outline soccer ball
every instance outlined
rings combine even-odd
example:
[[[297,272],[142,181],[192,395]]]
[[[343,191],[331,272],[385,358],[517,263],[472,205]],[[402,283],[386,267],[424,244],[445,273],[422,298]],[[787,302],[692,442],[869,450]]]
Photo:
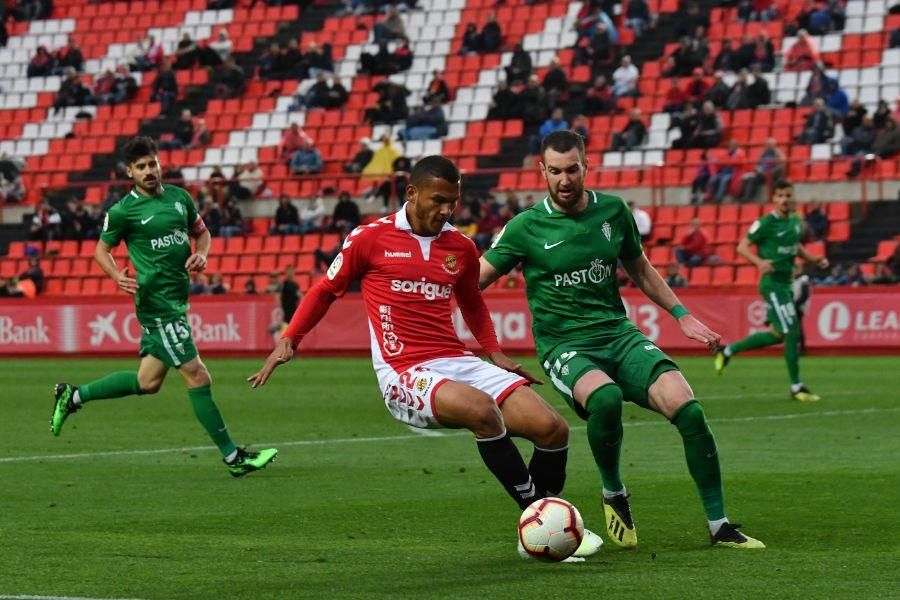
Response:
[[[525,509],[520,518],[518,528],[519,539],[524,550],[532,557],[549,562],[558,562],[564,560],[573,554],[582,542],[584,531],[583,520],[575,506],[563,499],[551,497],[537,500]]]

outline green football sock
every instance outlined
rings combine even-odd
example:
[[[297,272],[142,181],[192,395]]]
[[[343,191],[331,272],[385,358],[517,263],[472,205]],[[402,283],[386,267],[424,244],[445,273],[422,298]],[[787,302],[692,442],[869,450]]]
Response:
[[[783,339],[768,331],[761,331],[753,334],[728,346],[726,354],[731,355],[780,343]]]
[[[221,415],[212,398],[211,389],[208,385],[188,389],[188,393],[195,415],[219,449],[225,458],[237,449],[230,436]]]
[[[799,332],[790,332],[785,335],[784,355],[790,379],[792,384],[796,385],[800,383],[799,368]]]
[[[619,385],[611,383],[592,391],[586,403],[587,417],[587,437],[596,463],[600,472],[604,489],[616,493],[624,488],[620,475],[619,466],[623,435],[622,412],[623,395]]]
[[[707,520],[714,521],[725,518],[724,503],[724,494],[715,438],[709,428],[701,405],[695,400],[691,400],[678,408],[670,421],[681,433],[688,468],[698,490]]]
[[[109,374],[102,378],[78,387],[79,402],[123,397],[141,393],[137,372],[129,372],[123,371]]]

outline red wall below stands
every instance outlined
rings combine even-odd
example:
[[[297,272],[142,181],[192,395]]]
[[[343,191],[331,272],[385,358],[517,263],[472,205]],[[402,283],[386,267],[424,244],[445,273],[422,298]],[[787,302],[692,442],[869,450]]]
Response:
[[[80,299],[75,304],[66,299],[0,300],[0,357],[69,355],[92,356],[136,356],[140,332],[129,297],[117,296]],[[815,288],[810,309],[804,321],[808,349],[825,353],[900,353],[900,291],[896,288]],[[273,336],[267,331],[274,318],[274,303],[269,297],[226,296],[194,298],[191,319],[197,344],[204,355],[264,355],[273,345]],[[764,327],[765,307],[754,289],[741,288],[724,295],[721,290],[683,290],[679,293],[685,305],[706,324],[723,335],[727,343]],[[306,355],[367,355],[370,341],[361,297],[352,295],[335,303],[326,318],[300,346]],[[523,294],[517,289],[489,293],[488,302],[502,346],[509,352],[533,352],[530,317]],[[683,337],[674,320],[635,290],[625,290],[624,295],[630,318],[665,350],[678,353],[702,351],[702,347]],[[457,330],[461,338],[471,343],[473,338],[456,314]]]

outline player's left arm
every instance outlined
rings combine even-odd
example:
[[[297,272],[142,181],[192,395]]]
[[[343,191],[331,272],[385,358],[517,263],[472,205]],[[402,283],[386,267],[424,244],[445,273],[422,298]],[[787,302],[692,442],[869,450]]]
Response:
[[[188,194],[187,203],[187,218],[190,225],[190,231],[196,241],[196,245],[194,253],[188,258],[185,264],[185,268],[190,272],[201,272],[206,269],[207,263],[207,259],[211,244],[211,235],[202,218],[197,212],[192,198]]]
[[[621,260],[630,277],[648,298],[671,314],[676,318],[685,336],[708,346],[713,351],[719,344],[721,336],[714,332],[688,312],[681,304],[676,295],[642,252],[637,258]]]
[[[824,269],[829,268],[829,262],[826,256],[816,256],[809,253],[802,245],[798,244],[797,251],[799,256],[808,262],[816,264],[819,268]]]

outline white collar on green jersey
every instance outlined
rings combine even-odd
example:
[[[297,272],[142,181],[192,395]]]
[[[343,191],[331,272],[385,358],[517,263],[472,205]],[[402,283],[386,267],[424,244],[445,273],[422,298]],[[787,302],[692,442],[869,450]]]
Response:
[[[400,210],[395,215],[395,225],[397,229],[412,232],[410,223],[406,215],[406,207],[408,203],[404,203]],[[456,228],[448,222],[442,226],[442,231],[455,230]]]
[[[132,196],[136,198],[140,198],[140,195],[136,193],[135,188],[133,188],[130,192]],[[160,194],[162,194],[165,190],[163,184],[160,184]],[[152,197],[150,196],[145,196],[148,197]]]
[[[554,209],[550,201],[549,196],[546,196],[543,201],[546,211],[551,215],[555,212],[562,214],[566,214]],[[587,190],[593,200],[595,204],[598,202],[596,194],[593,190]]]

